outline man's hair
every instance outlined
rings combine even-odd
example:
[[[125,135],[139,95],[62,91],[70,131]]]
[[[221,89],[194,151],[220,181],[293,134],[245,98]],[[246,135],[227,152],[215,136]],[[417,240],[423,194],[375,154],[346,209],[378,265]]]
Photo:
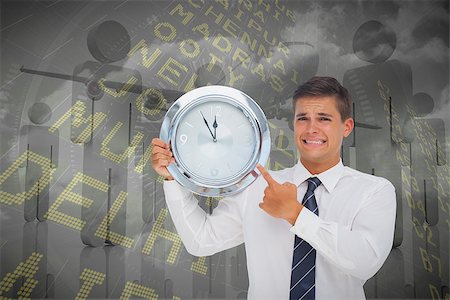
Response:
[[[335,96],[336,101],[338,110],[341,116],[341,120],[344,121],[347,119],[352,117],[352,100],[350,95],[347,89],[340,84],[336,79],[332,77],[321,76],[313,77],[303,84],[298,87],[293,96],[293,107],[294,113],[297,100],[303,97]]]

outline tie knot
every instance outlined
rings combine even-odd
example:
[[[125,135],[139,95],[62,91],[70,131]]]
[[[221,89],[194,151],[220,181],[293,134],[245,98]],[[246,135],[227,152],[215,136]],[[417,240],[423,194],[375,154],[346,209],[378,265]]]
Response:
[[[311,177],[307,179],[308,185],[308,192],[313,192],[321,183],[321,181],[316,177]]]

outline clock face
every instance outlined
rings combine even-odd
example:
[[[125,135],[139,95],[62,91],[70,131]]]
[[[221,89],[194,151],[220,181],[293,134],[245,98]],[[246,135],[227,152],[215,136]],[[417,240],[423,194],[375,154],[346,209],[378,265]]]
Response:
[[[235,102],[223,100],[218,97],[205,97],[200,103],[186,107],[179,117],[178,125],[175,131],[175,141],[173,149],[175,159],[191,177],[199,182],[207,184],[214,182],[225,184],[235,181],[249,166],[255,159],[259,145],[257,125],[249,112],[244,108]]]
[[[263,111],[254,100],[239,90],[229,87],[216,85],[197,88],[183,95],[170,107],[165,116],[161,127],[160,138],[170,145],[176,162],[169,165],[168,169],[171,174],[179,183],[197,194],[205,196],[220,196],[231,195],[242,190],[252,183],[258,176],[257,164],[265,165],[270,152],[270,135],[268,123]]]

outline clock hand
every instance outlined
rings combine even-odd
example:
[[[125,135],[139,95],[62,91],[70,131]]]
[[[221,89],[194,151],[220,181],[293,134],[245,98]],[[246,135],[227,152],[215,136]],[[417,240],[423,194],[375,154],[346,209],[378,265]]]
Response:
[[[218,126],[216,118],[216,116],[215,116],[213,125],[214,131],[214,139],[217,140],[216,131],[216,129]]]
[[[201,114],[206,125],[210,133],[213,138],[213,141],[216,142],[216,139],[210,128],[208,123],[202,112],[200,110],[200,114]]]

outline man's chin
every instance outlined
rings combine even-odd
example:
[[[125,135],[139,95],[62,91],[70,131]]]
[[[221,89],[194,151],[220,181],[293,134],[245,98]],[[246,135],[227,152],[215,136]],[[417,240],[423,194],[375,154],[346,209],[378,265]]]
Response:
[[[300,154],[300,158],[303,163],[314,164],[321,164],[323,160],[323,158],[321,156],[317,155],[318,156],[304,154]]]

